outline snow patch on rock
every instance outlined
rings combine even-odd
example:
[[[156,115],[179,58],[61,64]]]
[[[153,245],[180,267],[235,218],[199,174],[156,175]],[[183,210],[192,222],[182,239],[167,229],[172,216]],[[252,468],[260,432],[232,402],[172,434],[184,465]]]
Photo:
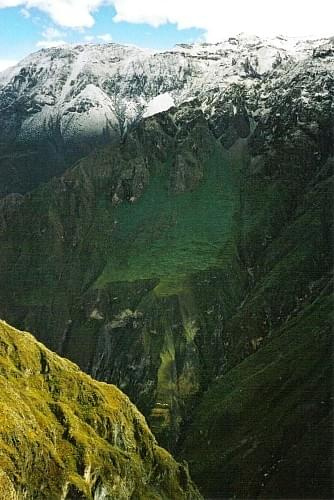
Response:
[[[148,103],[146,111],[143,116],[144,117],[148,117],[164,111],[166,111],[172,107],[175,106],[175,102],[172,96],[168,93],[162,93],[155,97],[150,101]]]

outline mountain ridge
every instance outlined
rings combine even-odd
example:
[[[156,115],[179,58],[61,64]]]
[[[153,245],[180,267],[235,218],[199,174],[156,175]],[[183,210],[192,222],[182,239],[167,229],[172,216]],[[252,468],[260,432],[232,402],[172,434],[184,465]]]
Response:
[[[0,150],[2,195],[12,192],[26,192],[54,175],[59,175],[77,159],[87,154],[97,145],[112,142],[119,142],[127,131],[137,124],[147,113],[153,114],[197,97],[202,101],[206,92],[218,89],[223,91],[232,85],[243,82],[250,88],[259,81],[275,79],[277,75],[271,74],[311,57],[317,47],[331,43],[329,39],[305,41],[292,40],[277,37],[273,40],[239,36],[217,44],[182,45],[169,51],[151,53],[138,48],[114,44],[98,45],[78,45],[59,48],[43,49],[27,57],[15,67],[0,74]],[[48,159],[47,166],[42,164],[40,155]]]

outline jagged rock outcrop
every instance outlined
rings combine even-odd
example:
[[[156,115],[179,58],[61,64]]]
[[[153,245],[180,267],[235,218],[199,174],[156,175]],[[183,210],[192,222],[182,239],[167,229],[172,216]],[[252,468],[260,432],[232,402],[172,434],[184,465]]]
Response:
[[[12,499],[90,499],[192,499],[201,498],[191,481],[186,466],[176,463],[166,451],[158,446],[143,417],[125,395],[115,387],[94,381],[70,362],[56,355],[37,342],[30,334],[18,331],[0,321],[0,397],[1,403],[0,424],[0,476],[1,498]]]
[[[205,493],[218,496],[241,496],[316,497],[318,488],[323,497],[332,497],[331,486],[327,478],[332,449],[325,447],[332,394],[331,379],[323,370],[330,356],[329,301],[333,254],[332,241],[333,163],[333,56],[329,53],[319,58],[312,48],[305,60],[273,70],[266,79],[243,80],[204,92],[196,98],[143,120],[120,144],[98,149],[64,174],[27,195],[6,197],[1,204],[0,305],[1,315],[20,327],[32,330],[46,345],[70,358],[96,378],[115,383],[130,396],[147,418],[159,441],[189,459],[197,481]],[[320,448],[310,457],[309,430],[301,409],[309,407]],[[249,390],[248,377],[255,381],[260,392]],[[238,475],[241,469],[245,488],[241,492]],[[299,367],[305,378],[305,386],[297,376]],[[294,452],[286,446],[285,436],[289,436]],[[307,387],[314,387],[318,395],[315,399]],[[289,386],[289,379],[296,380],[296,387]],[[312,475],[308,485],[302,478]],[[290,472],[284,484],[286,467]],[[305,327],[309,317],[310,331]]]

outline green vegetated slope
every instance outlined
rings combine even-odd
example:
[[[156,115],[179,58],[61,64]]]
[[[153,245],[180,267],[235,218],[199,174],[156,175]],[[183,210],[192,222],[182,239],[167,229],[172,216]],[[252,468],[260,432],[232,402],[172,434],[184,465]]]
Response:
[[[105,149],[84,160],[60,179],[56,179],[24,198],[12,196],[5,200],[2,212],[3,231],[1,265],[2,278],[6,285],[7,304],[3,299],[3,316],[35,332],[43,342],[72,359],[99,378],[117,383],[132,397],[148,417],[157,418],[156,430],[166,434],[164,444],[175,443],[186,408],[183,400],[192,399],[217,367],[211,360],[216,354],[209,350],[202,361],[195,339],[198,332],[209,336],[194,294],[197,273],[211,269],[214,273],[225,266],[230,266],[235,249],[240,206],[239,184],[240,170],[247,159],[246,143],[242,138],[228,152],[215,137],[196,102],[177,111],[148,120],[118,149]],[[235,286],[232,293],[240,300]]]
[[[328,466],[332,458],[331,445],[325,446],[330,434],[331,377],[328,362],[330,355],[329,301],[332,260],[332,192],[333,143],[332,94],[329,75],[320,72],[318,78],[304,70],[300,73],[293,71],[288,87],[285,80],[267,89],[268,99],[263,114],[259,113],[262,96],[237,84],[223,94],[212,92],[205,105],[214,111],[204,116],[201,103],[195,101],[143,121],[119,147],[101,149],[80,162],[60,179],[55,179],[25,197],[11,196],[2,201],[0,274],[3,285],[0,292],[1,315],[15,324],[33,331],[47,345],[77,362],[97,379],[113,382],[130,396],[147,418],[159,441],[188,459],[203,493],[225,497],[332,497]],[[307,414],[316,436],[313,447]],[[309,483],[302,479],[311,473]]]
[[[114,386],[94,381],[70,362],[56,355],[37,342],[30,334],[18,331],[1,321],[0,326],[0,398],[1,402],[0,421],[0,497],[6,499],[36,498],[50,500],[82,498],[145,499],[200,498],[189,477],[187,469],[174,461],[170,454],[158,446],[143,417],[125,395]]]
[[[185,442],[182,447],[182,456],[188,459],[194,478],[209,496],[218,497],[224,492],[224,498],[332,498],[332,464],[331,457],[333,452],[332,427],[333,420],[332,375],[333,364],[331,334],[333,315],[333,301],[325,296],[319,298],[283,326],[272,332],[272,340],[216,381],[204,396],[193,417],[193,422],[187,432]]]

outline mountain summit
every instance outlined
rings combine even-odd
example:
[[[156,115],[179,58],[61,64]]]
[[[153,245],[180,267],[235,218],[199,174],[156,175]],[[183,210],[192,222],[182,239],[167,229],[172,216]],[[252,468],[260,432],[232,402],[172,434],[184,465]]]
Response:
[[[203,101],[209,91],[226,89],[234,84],[243,82],[248,88],[257,86],[261,82],[276,79],[294,65],[311,58],[317,47],[322,46],[325,51],[331,46],[328,40],[303,40],[282,38],[264,39],[240,35],[217,44],[178,45],[172,51],[154,52],[133,47],[114,44],[66,46],[42,50],[27,57],[16,66],[0,74],[0,151],[1,169],[0,173],[1,195],[11,192],[25,192],[51,176],[61,174],[65,168],[100,144],[122,140],[126,132],[143,118],[195,98]],[[265,92],[260,86],[258,93]]]

